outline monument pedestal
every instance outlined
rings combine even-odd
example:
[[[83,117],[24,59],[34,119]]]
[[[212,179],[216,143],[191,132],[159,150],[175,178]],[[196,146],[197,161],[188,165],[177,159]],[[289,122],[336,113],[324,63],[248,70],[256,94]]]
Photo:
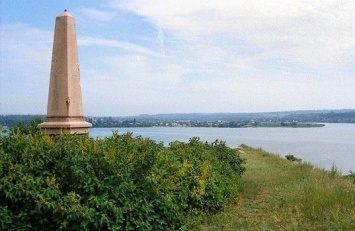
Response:
[[[45,122],[40,124],[39,127],[44,130],[46,134],[54,135],[61,134],[84,134],[88,133],[88,127],[89,129],[92,125],[84,120],[83,118],[49,118],[47,117],[45,121]]]

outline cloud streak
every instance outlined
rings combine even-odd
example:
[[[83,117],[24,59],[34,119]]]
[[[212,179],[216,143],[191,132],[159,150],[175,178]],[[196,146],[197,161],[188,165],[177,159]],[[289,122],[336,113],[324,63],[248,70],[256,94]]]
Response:
[[[102,46],[114,48],[118,48],[123,50],[146,55],[151,56],[159,56],[159,53],[157,53],[146,48],[142,46],[131,43],[124,42],[117,40],[101,38],[94,37],[88,36],[83,36],[78,39],[79,45],[84,46]]]
[[[84,7],[79,9],[79,13],[83,15],[85,18],[97,21],[104,22],[110,21],[117,17],[116,13],[102,10],[100,10],[93,8],[86,8]]]

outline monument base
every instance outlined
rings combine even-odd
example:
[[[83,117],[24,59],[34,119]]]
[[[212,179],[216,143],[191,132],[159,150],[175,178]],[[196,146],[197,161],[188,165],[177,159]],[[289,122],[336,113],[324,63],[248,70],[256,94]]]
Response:
[[[49,118],[47,117],[45,122],[42,123],[37,126],[41,129],[44,130],[45,133],[49,135],[68,134],[88,134],[88,130],[92,125],[84,120],[83,118],[73,118],[69,117],[61,118]]]

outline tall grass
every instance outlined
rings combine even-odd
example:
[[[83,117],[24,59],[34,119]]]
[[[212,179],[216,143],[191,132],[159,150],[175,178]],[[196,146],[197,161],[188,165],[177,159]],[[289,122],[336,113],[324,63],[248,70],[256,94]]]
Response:
[[[243,179],[241,194],[234,204],[222,213],[209,219],[208,223],[201,228],[204,230],[355,230],[355,185],[350,178],[346,178],[340,174],[339,170],[334,166],[329,172],[315,167],[308,163],[303,162],[299,163],[289,161],[277,155],[271,154],[260,149],[254,149],[244,145],[241,146],[242,156],[247,158],[246,173]]]

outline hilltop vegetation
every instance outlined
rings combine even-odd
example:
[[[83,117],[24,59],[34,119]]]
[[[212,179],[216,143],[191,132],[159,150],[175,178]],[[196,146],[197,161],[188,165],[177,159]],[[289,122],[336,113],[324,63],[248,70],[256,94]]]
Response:
[[[243,145],[237,150],[226,147],[224,142],[218,141],[211,143],[201,141],[197,138],[193,138],[187,143],[177,141],[170,143],[168,147],[146,138],[138,137],[134,138],[131,133],[120,135],[116,133],[104,139],[94,139],[83,136],[59,136],[52,138],[44,135],[36,129],[38,121],[34,121],[28,126],[19,126],[6,133],[0,133],[0,230],[55,230],[59,229],[74,230],[114,230],[118,229],[129,230],[295,230],[355,230],[355,172],[343,177],[334,166],[330,171],[318,169],[311,165],[292,155],[282,157]]]
[[[7,132],[0,132],[0,230],[7,230],[184,230],[190,230],[202,215],[216,213],[237,196],[240,186],[240,180],[244,170],[244,161],[236,150],[229,148],[221,140],[210,143],[201,141],[197,138],[193,138],[188,142],[172,142],[167,147],[148,138],[134,137],[129,133],[120,135],[116,133],[104,139],[95,139],[85,136],[63,135],[50,138],[37,129],[37,123],[33,122],[27,127],[22,125]]]

